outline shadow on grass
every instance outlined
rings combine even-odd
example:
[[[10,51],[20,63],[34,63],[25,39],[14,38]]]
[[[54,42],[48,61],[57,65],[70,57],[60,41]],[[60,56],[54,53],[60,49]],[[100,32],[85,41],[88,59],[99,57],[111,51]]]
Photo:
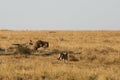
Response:
[[[41,51],[34,51],[36,52],[32,51],[31,54],[22,54],[20,55],[24,55],[31,56],[29,55],[36,56],[42,56],[47,57],[55,55],[57,55],[62,52],[68,52],[70,54],[75,52],[67,50],[63,51],[58,49],[55,49],[46,51],[45,50]],[[3,55],[5,56],[16,55],[18,54],[14,54],[14,51],[13,53],[9,52],[11,53],[7,52],[8,53],[4,52],[1,53],[1,50],[0,52],[0,56],[4,56]],[[36,53],[38,54],[35,54]]]
[[[45,56],[50,56],[55,55],[60,53],[61,51],[57,49],[53,49],[52,51],[46,51],[48,52],[45,51],[39,54],[39,55],[43,56],[47,57]],[[34,54],[33,53],[33,55],[34,55]]]

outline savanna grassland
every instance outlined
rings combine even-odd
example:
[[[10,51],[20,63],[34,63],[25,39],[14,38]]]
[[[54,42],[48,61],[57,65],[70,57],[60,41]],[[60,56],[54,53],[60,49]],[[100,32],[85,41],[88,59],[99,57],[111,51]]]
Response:
[[[17,43],[23,44],[28,42],[30,40],[36,41],[37,40],[44,40],[49,42],[49,48],[43,49],[45,48],[40,48],[39,51],[25,57],[22,55],[16,55],[7,53],[0,52],[0,80],[120,80],[120,31],[17,31],[1,30],[0,33],[0,48],[6,49],[10,47],[12,44]],[[63,61],[58,61],[57,59],[59,52],[60,51],[65,51],[69,52],[69,59],[67,63]],[[40,54],[45,54],[43,55]]]

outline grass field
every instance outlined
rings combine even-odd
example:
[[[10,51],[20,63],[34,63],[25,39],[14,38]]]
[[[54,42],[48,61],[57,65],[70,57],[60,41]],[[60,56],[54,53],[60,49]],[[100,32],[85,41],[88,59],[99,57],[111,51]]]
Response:
[[[42,48],[37,52],[27,57],[25,57],[22,55],[2,54],[2,52],[0,52],[0,80],[120,80],[120,31],[17,31],[1,30],[0,33],[0,48],[4,48],[5,49],[9,48],[12,44],[17,43],[24,44],[22,43],[27,43],[30,39],[34,41],[40,40],[44,40],[49,42],[50,46],[46,49]],[[69,60],[66,64],[64,61],[58,61],[57,59],[59,52],[60,51],[66,51],[70,52],[69,55]],[[48,55],[40,55],[44,53],[45,54],[50,54]]]

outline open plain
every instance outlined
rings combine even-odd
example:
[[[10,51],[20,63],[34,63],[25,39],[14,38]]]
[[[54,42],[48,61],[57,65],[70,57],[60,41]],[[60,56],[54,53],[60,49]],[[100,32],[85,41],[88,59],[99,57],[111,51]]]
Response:
[[[44,40],[49,42],[49,47],[44,49],[45,48],[40,48],[38,51],[26,56],[18,54],[16,55],[12,54],[12,53],[0,51],[0,80],[120,80],[120,31],[26,31],[22,31],[4,30],[0,30],[0,48],[5,50],[11,46],[12,44],[16,44],[17,43],[22,44],[26,43],[30,40],[36,41],[37,40]],[[60,51],[65,51],[69,53],[69,59],[67,63],[63,61],[58,61],[57,59]]]

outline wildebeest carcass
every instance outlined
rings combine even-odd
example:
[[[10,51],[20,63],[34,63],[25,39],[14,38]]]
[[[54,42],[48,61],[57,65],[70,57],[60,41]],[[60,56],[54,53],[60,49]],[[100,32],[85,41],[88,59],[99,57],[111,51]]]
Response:
[[[43,47],[44,48],[48,48],[49,47],[49,43],[46,41],[39,40],[37,41],[33,44],[32,41],[33,40],[30,40],[29,45],[33,45],[33,48],[34,50],[38,50],[38,48]]]

